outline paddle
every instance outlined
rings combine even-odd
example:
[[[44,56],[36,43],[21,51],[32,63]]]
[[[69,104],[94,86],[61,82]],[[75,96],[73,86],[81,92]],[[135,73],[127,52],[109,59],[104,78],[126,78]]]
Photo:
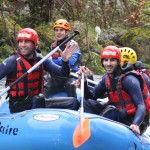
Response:
[[[19,78],[15,81],[9,86],[6,88],[5,89],[5,90],[0,93],[0,96],[4,95],[7,91],[8,91],[16,84],[22,79],[30,73],[40,65],[54,53],[59,50],[61,46],[65,44],[77,35],[80,34],[79,31],[74,31],[74,33],[63,42],[48,54],[44,57],[36,64],[25,73]]]
[[[88,79],[87,80],[88,82],[93,84],[97,85],[98,83],[92,80]],[[78,75],[74,73],[70,72],[72,73],[69,74],[75,77],[78,78]]]
[[[82,73],[81,82],[81,100],[80,115],[80,122],[78,126],[76,128],[73,135],[73,144],[75,148],[79,147],[80,146],[84,143],[89,139],[91,135],[90,128],[90,122],[88,118],[87,119],[83,117],[84,113],[83,115],[84,109],[83,105],[84,103],[84,73]]]

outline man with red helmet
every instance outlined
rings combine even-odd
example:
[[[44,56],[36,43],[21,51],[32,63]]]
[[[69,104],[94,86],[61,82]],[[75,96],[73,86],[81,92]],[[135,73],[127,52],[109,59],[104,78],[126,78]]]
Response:
[[[52,94],[56,94],[56,93],[64,91],[67,92],[68,96],[70,97],[74,97],[76,96],[75,89],[75,81],[74,77],[70,76],[69,77],[68,79],[64,79],[64,81],[62,78],[60,79],[57,77],[52,76],[48,81],[48,84],[46,84],[45,95],[51,91]],[[54,33],[56,40],[51,44],[51,48],[50,49],[52,50],[59,45],[68,38],[69,33],[70,35],[71,28],[70,24],[67,20],[63,19],[59,19],[53,24]],[[79,66],[81,62],[81,54],[79,46],[77,46],[77,48],[74,52],[72,56],[69,60],[69,64],[71,72],[75,72],[74,73],[78,71]],[[61,66],[62,66],[62,58],[61,54],[64,50],[66,47],[66,45],[64,45],[60,47],[60,50],[54,53],[51,58],[53,62]],[[76,41],[72,40],[68,42],[70,45],[74,43],[75,43],[78,45]],[[51,85],[52,84],[54,85]]]
[[[150,98],[147,86],[142,75],[138,72],[134,70],[132,70],[133,68],[132,63],[131,65],[126,72],[126,68],[122,68],[121,65],[121,53],[119,49],[115,46],[108,46],[103,49],[101,55],[100,55],[102,66],[106,69],[106,73],[102,78],[98,85],[93,88],[95,89],[89,90],[89,89],[86,82],[85,84],[85,100],[86,98],[84,105],[85,112],[99,114],[110,119],[124,123],[130,126],[130,129],[138,135],[140,134],[140,130],[141,128],[141,133],[147,127],[143,126],[143,121],[146,115],[147,111],[150,112],[150,111],[149,109],[148,111],[146,106],[150,106]],[[106,91],[109,99],[108,104],[104,105],[102,105],[97,101],[96,100],[102,96]],[[86,67],[80,67],[80,69],[78,72],[79,76],[83,71],[85,75],[85,80],[86,78]]]
[[[36,69],[23,78],[23,80],[22,80],[17,83],[8,91],[9,103],[10,112],[13,113],[22,111],[34,108],[45,107],[45,100],[43,94],[42,96],[43,91],[44,81],[43,76],[44,78],[44,70],[50,73],[51,74],[55,74],[58,76],[64,77],[68,77],[70,72],[69,64],[68,61],[76,49],[76,45],[75,44],[71,46],[67,45],[65,50],[63,51],[62,56],[62,65],[61,67],[57,65],[50,60],[49,59],[45,60],[43,64],[39,65]],[[38,45],[39,38],[37,32],[34,30],[30,28],[24,28],[18,32],[17,39],[18,48],[16,52],[11,56],[5,59],[0,65],[0,79],[1,79],[6,76],[6,86],[10,85],[25,73],[43,58],[40,52],[36,49]]]

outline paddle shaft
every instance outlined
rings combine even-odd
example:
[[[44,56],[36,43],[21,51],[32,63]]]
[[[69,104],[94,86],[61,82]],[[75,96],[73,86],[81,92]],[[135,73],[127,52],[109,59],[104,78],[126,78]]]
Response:
[[[97,85],[98,83],[92,80],[88,79],[87,78],[87,82]],[[69,74],[75,77],[78,78],[78,75],[74,73],[70,72],[72,73]]]
[[[48,54],[44,57],[36,64],[32,67],[25,73],[19,78],[15,81],[9,86],[6,88],[5,89],[5,90],[0,93],[0,96],[4,95],[7,91],[8,91],[16,84],[26,76],[34,70],[40,65],[54,53],[59,50],[61,46],[65,44],[72,39],[78,34],[79,34],[79,31],[74,31],[74,34],[73,34],[64,41],[58,46]]]
[[[88,118],[84,118],[84,113],[83,115],[84,111],[84,72],[82,72],[81,77],[81,82],[80,86],[81,90],[81,100],[80,115],[80,123],[76,128],[73,135],[73,144],[75,148],[79,147],[80,146],[84,143],[89,139],[91,135],[90,124],[90,120]]]
[[[81,104],[80,113],[80,117],[83,118],[84,106],[84,73],[82,71],[81,78]]]

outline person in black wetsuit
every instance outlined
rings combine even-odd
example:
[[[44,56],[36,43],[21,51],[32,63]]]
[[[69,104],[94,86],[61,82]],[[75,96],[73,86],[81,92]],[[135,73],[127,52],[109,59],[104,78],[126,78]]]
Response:
[[[122,47],[120,48],[119,48],[121,52],[121,65],[122,67],[126,66],[126,65],[129,61],[132,65],[133,64],[134,69],[142,74],[143,77],[146,83],[147,87],[150,93],[150,74],[146,68],[144,64],[144,63],[139,60],[137,60],[137,55],[135,51],[136,50],[131,49],[133,48],[127,47]],[[149,115],[148,113],[145,117],[145,118],[142,124],[143,126],[145,123],[145,128],[150,125],[149,119]]]
[[[132,131],[138,135],[144,130],[141,128],[142,124],[148,110],[150,113],[150,108],[147,107],[150,106],[150,98],[148,90],[144,79],[142,75],[138,72],[134,70],[133,69],[133,65],[129,63],[127,66],[127,69],[121,67],[120,62],[121,64],[121,53],[119,49],[115,46],[106,46],[102,51],[101,56],[100,54],[102,64],[106,71],[106,74],[103,76],[101,81],[91,90],[88,88],[86,78],[86,74],[85,67],[80,67],[80,69],[78,72],[79,76],[81,75],[81,71],[85,73],[85,78],[84,95],[86,100],[84,102],[84,108],[85,112],[93,113],[101,115],[110,119],[124,123],[128,125]],[[96,100],[104,94],[106,92],[107,92],[109,101],[108,104],[103,106],[98,102]],[[147,105],[144,104],[145,100],[147,103]]]
[[[137,60],[137,55],[135,51],[136,50],[131,49],[133,48],[126,47],[122,47],[118,49],[122,50],[121,51],[121,57],[122,55],[121,62],[121,66],[122,66],[126,65],[127,62],[131,62],[129,63],[133,64],[135,70],[139,71],[143,76],[146,82],[149,92],[150,92],[150,74],[143,63],[141,61]]]
[[[54,74],[61,77],[68,77],[70,72],[69,62],[68,62],[70,58],[76,49],[77,47],[75,43],[71,46],[67,45],[65,50],[63,51],[62,56],[62,66],[60,66],[56,64],[52,61],[48,59],[43,62],[43,64],[39,65],[35,70],[30,73],[17,83],[8,91],[9,103],[10,112],[13,113],[31,109],[34,108],[41,108],[45,107],[45,99],[43,95],[42,96],[44,84],[44,70],[51,74]],[[37,50],[38,42],[39,39],[36,31],[30,28],[24,28],[18,32],[17,39],[18,44],[18,48],[14,54],[4,60],[0,65],[0,79],[1,79],[6,76],[6,86],[9,86],[25,73],[43,58],[39,50]],[[73,104],[73,105],[77,107],[77,103],[75,100]]]

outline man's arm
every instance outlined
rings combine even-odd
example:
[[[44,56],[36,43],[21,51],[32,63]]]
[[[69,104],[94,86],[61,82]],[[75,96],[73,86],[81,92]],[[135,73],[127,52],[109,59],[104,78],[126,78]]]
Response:
[[[52,61],[48,59],[44,62],[44,69],[51,74],[53,74],[57,76],[64,77],[68,77],[70,72],[69,63],[70,62],[64,62],[63,60],[62,65],[63,66],[60,66],[56,64]]]
[[[97,85],[92,89],[90,91],[90,89],[86,83],[84,89],[85,93],[84,94],[86,95],[84,95],[86,99],[92,99],[97,100],[97,99],[102,97],[105,93],[106,92],[106,88],[105,81],[106,77],[105,74],[102,78],[102,80],[97,84],[99,85]]]
[[[9,74],[13,71],[14,71],[16,64],[16,59],[14,55],[12,56],[11,56],[5,59],[0,65],[0,79],[1,79]]]
[[[124,79],[123,80],[123,87],[124,87],[126,92],[131,96],[131,100],[132,100],[136,108],[136,112],[134,118],[134,119],[130,127],[135,133],[140,134],[139,127],[143,120],[146,112],[146,110],[142,94],[141,89],[140,83],[138,79],[134,76],[133,75],[129,75]]]

